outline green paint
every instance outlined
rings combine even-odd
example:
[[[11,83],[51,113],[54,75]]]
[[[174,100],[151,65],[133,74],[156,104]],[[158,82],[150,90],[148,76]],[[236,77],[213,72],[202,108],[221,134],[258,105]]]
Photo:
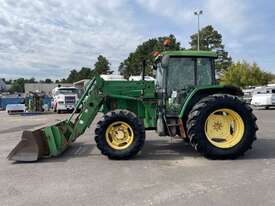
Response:
[[[57,156],[64,151],[67,147],[69,143],[68,141],[69,137],[68,132],[69,130],[65,128],[71,126],[67,124],[66,121],[62,121],[64,122],[60,122],[55,125],[50,126],[43,129],[43,131],[47,139],[49,150],[50,153],[49,156]]]
[[[70,115],[68,119],[51,126],[44,128],[43,131],[47,139],[49,150],[49,156],[57,156],[65,150],[71,142],[84,133],[87,128],[91,125],[95,117],[99,111],[106,113],[115,109],[126,109],[136,114],[139,119],[143,120],[145,128],[151,128],[156,126],[156,115],[157,99],[155,96],[155,89],[154,82],[150,81],[105,81],[98,76],[96,78],[91,80],[82,96],[76,105],[76,109],[82,109],[75,119],[74,117],[76,114],[75,112]]]
[[[222,88],[225,86],[221,85],[208,85],[210,86],[206,86],[198,87],[194,88],[189,94],[184,103],[180,112],[179,117],[179,118],[183,118],[184,114],[185,114],[186,108],[196,93],[203,90],[208,90],[208,91],[213,89]]]
[[[208,51],[202,51],[186,50],[183,50],[179,51],[166,51],[161,53],[161,56],[165,56],[166,55],[170,56],[174,56],[191,57],[208,57],[217,58],[217,54],[216,52]]]

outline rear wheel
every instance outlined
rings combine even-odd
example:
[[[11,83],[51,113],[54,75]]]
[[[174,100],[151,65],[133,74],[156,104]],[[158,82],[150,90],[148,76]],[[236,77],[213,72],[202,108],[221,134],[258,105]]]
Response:
[[[98,149],[100,150],[102,154],[107,156],[111,159],[128,159],[136,155],[140,151],[144,144],[145,138],[145,132],[144,128],[142,124],[135,114],[126,110],[116,110],[111,112],[110,112],[103,116],[102,120],[98,122],[95,132],[95,138],[97,145]]]
[[[252,110],[246,103],[242,102],[236,97],[224,94],[220,94],[218,95],[211,95],[200,100],[193,108],[188,116],[187,127],[188,136],[193,147],[199,152],[205,156],[210,158],[219,159],[235,158],[245,153],[251,147],[253,142],[256,138],[256,132],[257,128],[256,123],[256,117],[252,114]]]

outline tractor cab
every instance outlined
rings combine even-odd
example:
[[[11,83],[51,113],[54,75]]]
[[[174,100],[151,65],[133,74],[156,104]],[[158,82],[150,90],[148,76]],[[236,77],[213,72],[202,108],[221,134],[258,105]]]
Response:
[[[162,53],[157,57],[155,62],[156,76],[156,84],[157,92],[165,109],[165,114],[178,114],[189,93],[195,88],[215,84],[215,79],[214,60],[217,56],[215,52],[203,51],[167,51]]]

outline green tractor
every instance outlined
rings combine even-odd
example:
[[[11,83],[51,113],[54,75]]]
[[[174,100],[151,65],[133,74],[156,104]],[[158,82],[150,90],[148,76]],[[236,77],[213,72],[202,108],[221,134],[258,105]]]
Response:
[[[155,130],[161,136],[181,137],[188,142],[200,153],[208,158],[217,159],[227,159],[237,158],[251,148],[253,142],[256,138],[256,118],[252,113],[252,109],[241,100],[242,92],[238,87],[219,85],[215,81],[214,61],[217,56],[215,52],[201,51],[166,51],[156,56],[154,67],[156,74],[156,81],[107,81],[98,76],[91,80],[84,93],[76,106],[75,110],[80,110],[80,114],[73,112],[68,119],[49,126],[30,131],[23,131],[22,139],[9,155],[7,159],[18,161],[35,161],[43,157],[51,157],[60,155],[66,148],[85,132],[86,128],[90,126],[99,111],[105,114],[97,124],[95,131],[95,140],[98,148],[102,154],[107,156],[111,159],[129,159],[136,155],[142,148],[145,142],[145,130]]]

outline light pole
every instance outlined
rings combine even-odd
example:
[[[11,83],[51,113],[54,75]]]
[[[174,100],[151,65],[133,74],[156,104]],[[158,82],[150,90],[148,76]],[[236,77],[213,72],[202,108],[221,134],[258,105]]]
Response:
[[[198,34],[197,45],[197,49],[199,52],[200,48],[200,34],[199,36],[200,29],[200,15],[204,14],[203,13],[203,12],[201,9],[200,11],[196,11],[195,10],[194,15],[197,15],[198,19],[198,32],[197,36]]]

